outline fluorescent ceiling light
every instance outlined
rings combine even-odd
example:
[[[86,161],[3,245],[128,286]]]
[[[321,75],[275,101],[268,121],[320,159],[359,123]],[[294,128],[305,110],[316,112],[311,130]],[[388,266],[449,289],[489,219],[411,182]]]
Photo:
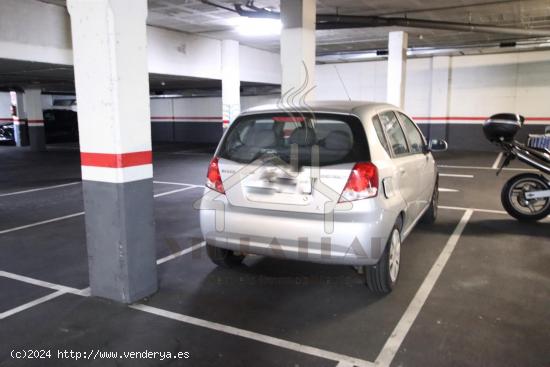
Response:
[[[233,26],[238,33],[244,36],[256,37],[259,36],[269,36],[278,35],[281,33],[282,25],[281,21],[279,19],[267,18],[251,18],[242,16],[235,18],[229,19],[228,23]]]

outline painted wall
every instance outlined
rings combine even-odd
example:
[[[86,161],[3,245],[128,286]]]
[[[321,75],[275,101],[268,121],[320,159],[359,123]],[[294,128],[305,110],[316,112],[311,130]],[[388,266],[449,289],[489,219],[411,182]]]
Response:
[[[518,140],[525,139],[528,133],[543,133],[545,124],[550,126],[550,51],[467,56],[448,56],[407,60],[407,68],[405,102],[405,110],[417,120],[425,134],[431,138],[444,138],[448,140],[451,149],[492,150],[496,149],[486,141],[482,133],[481,124],[486,117],[499,112],[508,112],[519,113],[528,118],[527,123],[518,136]],[[357,63],[317,65],[317,99],[334,100],[344,100],[348,98],[336,71],[340,74],[350,97],[359,100],[384,101],[386,93],[386,61],[374,61]]]
[[[158,142],[175,142],[210,143],[217,143],[223,134],[222,119],[222,103],[220,97],[210,97],[206,98],[156,98],[151,100],[152,140]],[[257,105],[277,102],[279,95],[267,95],[265,96],[249,96],[241,97],[241,109],[243,110]]]
[[[70,29],[70,19],[66,8],[33,0],[1,0],[0,5],[0,58],[68,65],[73,65],[71,34]],[[214,39],[148,26],[147,31],[148,63],[149,72],[170,75],[206,78],[211,79],[221,79],[221,41]],[[241,81],[279,84],[280,80],[280,62],[278,54],[240,45],[241,67]]]

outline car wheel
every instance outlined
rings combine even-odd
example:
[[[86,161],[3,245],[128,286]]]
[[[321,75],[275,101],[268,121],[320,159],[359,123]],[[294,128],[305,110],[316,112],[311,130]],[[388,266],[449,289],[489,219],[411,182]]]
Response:
[[[220,248],[207,244],[206,247],[207,253],[209,257],[216,265],[228,268],[240,265],[245,257],[244,255],[237,255],[231,250],[224,249]]]
[[[398,279],[400,266],[400,256],[401,242],[400,227],[396,224],[392,230],[383,254],[379,261],[376,265],[366,267],[365,271],[367,287],[373,292],[380,294],[387,294],[392,291]]]
[[[428,208],[424,214],[422,218],[422,223],[432,224],[436,221],[438,212],[438,201],[439,195],[438,184],[438,180],[436,180],[436,182],[429,207]]]

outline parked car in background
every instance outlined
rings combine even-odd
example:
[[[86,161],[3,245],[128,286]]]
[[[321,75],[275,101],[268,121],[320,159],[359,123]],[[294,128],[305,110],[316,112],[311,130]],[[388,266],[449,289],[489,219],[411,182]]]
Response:
[[[397,107],[388,104],[355,102],[315,102],[307,108],[267,106],[257,107],[242,113],[231,125],[221,141],[209,166],[205,192],[201,202],[200,224],[210,258],[218,265],[230,267],[239,264],[248,253],[306,261],[364,267],[368,287],[375,292],[390,293],[397,282],[400,268],[400,251],[402,243],[420,219],[430,223],[436,220],[438,197],[438,173],[431,151],[447,149],[444,141],[427,142],[413,120]]]
[[[69,110],[75,112],[77,112],[77,103],[76,98],[57,98],[59,99],[54,99],[52,105],[51,109],[62,110]]]
[[[0,142],[5,143],[15,143],[14,132],[14,123],[9,121],[5,121],[5,122],[0,121]]]
[[[48,143],[61,142],[74,142],[78,141],[78,122],[77,113],[71,110],[65,109],[49,109],[44,111],[44,121],[46,140]]]

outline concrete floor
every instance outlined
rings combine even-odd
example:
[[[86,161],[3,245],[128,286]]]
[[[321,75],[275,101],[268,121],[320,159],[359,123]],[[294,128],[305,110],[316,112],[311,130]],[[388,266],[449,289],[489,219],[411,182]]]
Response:
[[[351,268],[254,257],[247,258],[244,266],[231,270],[216,268],[206,257],[198,228],[198,214],[191,205],[201,195],[202,189],[178,184],[202,185],[210,155],[202,147],[158,146],[154,158],[155,194],[185,189],[155,198],[155,209],[159,266],[160,292],[132,307],[86,296],[88,279],[78,150],[59,145],[42,154],[0,145],[0,350],[0,365],[86,365],[299,366],[370,366],[376,360],[383,363],[393,358],[392,366],[547,366],[550,361],[550,221],[522,225],[502,212],[499,196],[502,184],[522,167],[517,163],[497,178],[493,166],[497,153],[446,152],[439,156],[442,188],[454,190],[442,192],[440,217],[434,226],[419,225],[407,239],[402,250],[402,271],[397,289],[385,298],[369,294],[360,276]],[[123,352],[190,352],[190,359],[94,359],[97,350]],[[51,360],[17,360],[10,357],[11,350],[52,349]],[[87,360],[57,359],[57,349],[85,353]],[[165,257],[196,245],[197,249],[171,259]],[[14,193],[54,185],[65,186],[10,195]],[[59,220],[18,228],[53,219]]]

